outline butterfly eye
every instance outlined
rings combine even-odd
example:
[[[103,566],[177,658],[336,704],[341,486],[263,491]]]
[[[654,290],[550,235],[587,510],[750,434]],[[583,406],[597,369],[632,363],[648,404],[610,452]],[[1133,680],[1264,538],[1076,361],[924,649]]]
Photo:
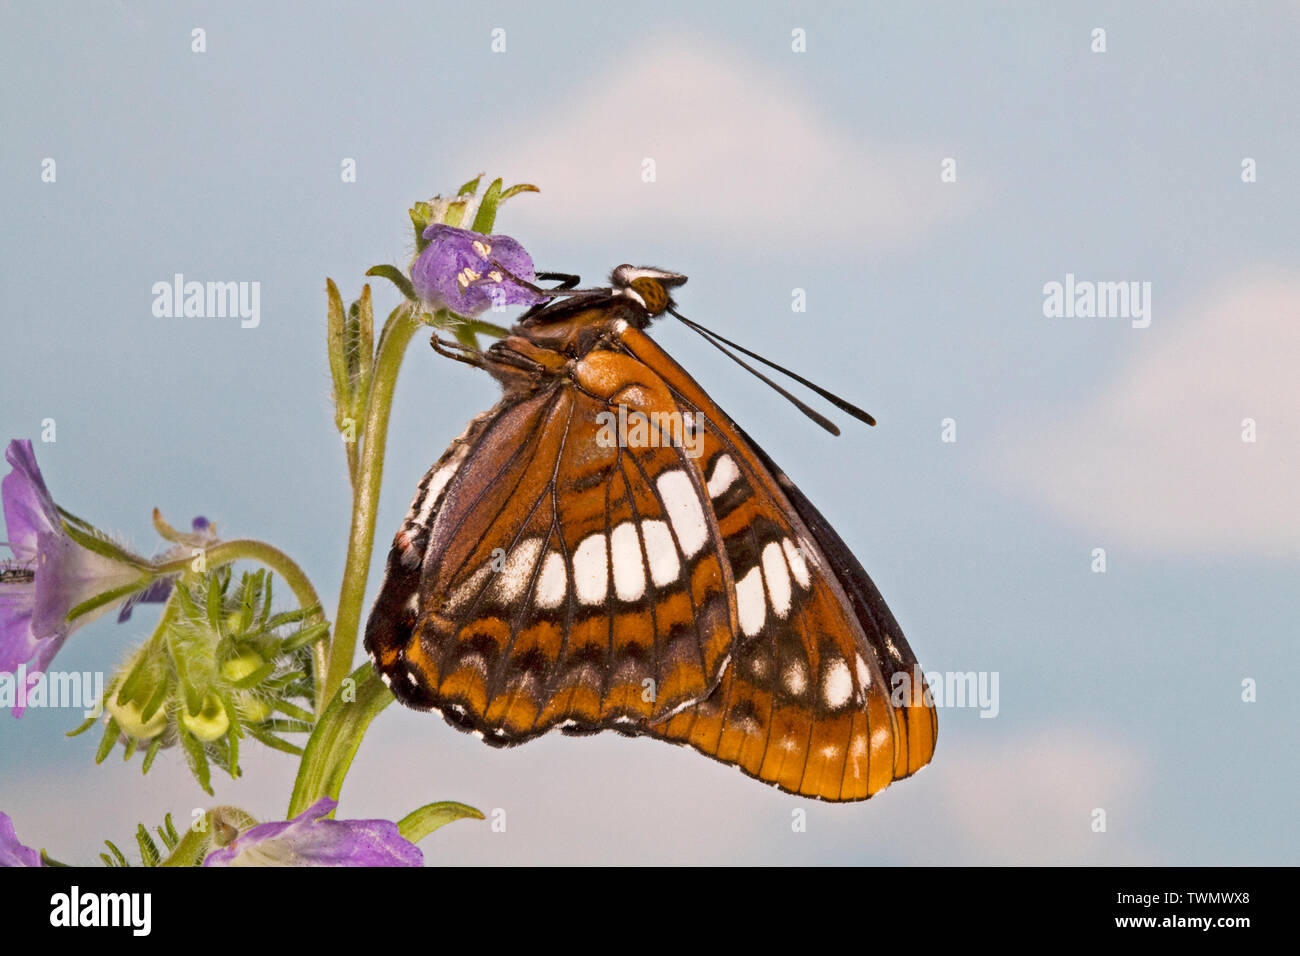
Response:
[[[663,284],[658,280],[648,277],[640,277],[633,280],[630,284],[630,288],[638,294],[644,303],[647,311],[653,316],[661,314],[666,310],[669,304],[669,296]]]

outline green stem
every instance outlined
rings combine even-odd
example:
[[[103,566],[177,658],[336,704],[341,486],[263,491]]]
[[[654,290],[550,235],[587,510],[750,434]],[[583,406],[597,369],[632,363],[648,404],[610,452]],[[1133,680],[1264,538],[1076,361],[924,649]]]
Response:
[[[370,722],[395,699],[393,695],[381,681],[368,661],[349,675],[355,689],[355,695],[339,693],[333,698],[313,729],[301,760],[286,818],[294,817],[324,796],[338,798],[343,782]]]
[[[323,692],[317,702],[331,700],[352,668],[370,563],[392,397],[405,350],[411,339],[423,326],[414,308],[397,309],[389,318],[381,335],[366,407],[366,419],[358,438],[362,443],[354,491],[350,538]]]
[[[322,608],[321,601],[312,583],[296,562],[283,552],[271,545],[254,539],[237,539],[218,543],[204,550],[205,562],[218,566],[240,560],[250,560],[259,562],[278,574],[287,582],[300,606]],[[320,639],[313,646],[316,697],[318,713],[329,699],[321,692],[327,668],[328,639]],[[193,558],[186,557],[159,565],[154,569],[159,573],[166,574],[190,571]],[[316,617],[323,620],[323,615],[319,611]]]

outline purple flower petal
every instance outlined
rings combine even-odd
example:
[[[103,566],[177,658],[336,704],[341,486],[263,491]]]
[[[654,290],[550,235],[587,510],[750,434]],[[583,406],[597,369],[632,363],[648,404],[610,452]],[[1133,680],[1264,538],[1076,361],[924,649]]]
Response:
[[[72,631],[110,609],[107,604],[69,624],[66,617],[72,609],[94,597],[146,579],[146,571],[89,550],[70,538],[38,467],[30,440],[12,440],[6,448],[6,458],[14,469],[0,481],[0,493],[8,536],[18,567],[8,568],[0,584],[0,670],[15,673],[21,664],[28,663],[29,678],[45,670]],[[13,708],[14,716],[21,716],[22,708]]]
[[[430,241],[411,268],[411,278],[418,295],[435,309],[446,308],[459,315],[474,316],[499,302],[503,305],[532,305],[545,298],[511,279],[498,266],[528,282],[535,281],[534,263],[524,248],[513,238],[503,235],[487,235],[442,224],[428,226],[422,235]]]
[[[269,822],[252,827],[227,846],[213,851],[203,860],[205,866],[422,866],[423,855],[419,848],[401,836],[396,824],[385,820],[334,820],[325,818],[338,805],[334,799],[323,797],[293,820]]]
[[[0,867],[39,867],[43,865],[39,852],[18,842],[15,828],[10,817],[0,810]]]
[[[140,603],[162,603],[170,596],[173,586],[172,578],[159,578],[143,591],[137,592],[127,599],[120,612],[117,619],[118,623],[123,623],[129,620],[133,608]]]
[[[62,524],[53,500],[47,489],[35,459],[31,441],[14,439],[6,448],[5,457],[14,470],[0,482],[0,498],[2,502],[10,548],[19,561],[30,562],[37,558],[38,536],[43,533],[61,532]]]

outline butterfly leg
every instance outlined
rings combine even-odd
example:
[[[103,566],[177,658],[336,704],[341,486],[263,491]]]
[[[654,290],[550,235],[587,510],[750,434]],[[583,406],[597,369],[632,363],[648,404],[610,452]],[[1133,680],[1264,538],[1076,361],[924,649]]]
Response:
[[[436,331],[431,336],[430,344],[437,353],[446,357],[483,369],[486,365],[481,352],[457,342],[440,338]]]

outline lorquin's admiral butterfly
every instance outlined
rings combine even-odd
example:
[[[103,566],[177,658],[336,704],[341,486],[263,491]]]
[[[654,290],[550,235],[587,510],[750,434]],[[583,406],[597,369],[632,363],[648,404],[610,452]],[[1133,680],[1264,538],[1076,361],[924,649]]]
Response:
[[[509,336],[480,351],[433,336],[435,350],[487,370],[505,389],[499,404],[475,418],[423,478],[389,555],[386,576],[368,622],[365,644],[381,677],[406,706],[440,712],[449,723],[499,747],[519,744],[556,727],[572,735],[612,730],[685,744],[790,792],[835,801],[864,799],[924,766],[932,756],[938,727],[933,704],[921,688],[894,699],[894,675],[921,673],[901,630],[870,578],[830,525],[771,459],[644,330],[653,319],[670,312],[743,365],[726,344],[790,375],[865,422],[870,415],[677,313],[670,291],[687,280],[678,273],[622,265],[612,272],[610,288],[576,290],[577,277],[544,272],[538,279],[561,283],[546,290],[509,276],[547,297],[524,314]],[[759,375],[826,428],[836,427],[767,377]],[[608,441],[609,424],[632,419],[642,430],[626,429]]]

